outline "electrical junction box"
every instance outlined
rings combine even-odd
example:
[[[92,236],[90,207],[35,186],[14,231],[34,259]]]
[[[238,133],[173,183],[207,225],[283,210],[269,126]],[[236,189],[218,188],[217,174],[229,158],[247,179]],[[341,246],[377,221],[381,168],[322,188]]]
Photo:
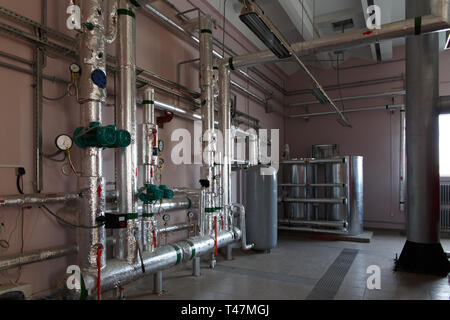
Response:
[[[126,214],[118,214],[106,213],[105,216],[105,228],[108,229],[119,229],[126,228],[127,226],[128,215]]]
[[[0,301],[5,300],[31,300],[32,298],[32,288],[30,284],[21,284],[15,285],[10,284],[6,285],[0,285]]]

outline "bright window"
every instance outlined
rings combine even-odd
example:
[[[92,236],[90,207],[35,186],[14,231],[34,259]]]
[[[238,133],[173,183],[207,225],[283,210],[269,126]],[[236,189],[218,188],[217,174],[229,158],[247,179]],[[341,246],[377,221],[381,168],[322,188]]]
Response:
[[[450,115],[441,115],[439,118],[440,142],[440,175],[444,177],[450,177]]]

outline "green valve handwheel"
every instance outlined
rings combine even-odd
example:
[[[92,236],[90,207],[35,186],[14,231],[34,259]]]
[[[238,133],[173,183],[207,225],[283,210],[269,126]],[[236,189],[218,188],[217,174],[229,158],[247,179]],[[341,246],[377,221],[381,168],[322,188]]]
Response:
[[[117,130],[116,126],[112,125],[106,126],[101,126],[101,123],[97,122],[91,122],[88,127],[80,127],[75,130],[74,135],[74,140],[78,147],[83,149],[88,147],[109,148],[128,147],[131,143],[131,136],[129,132],[125,130]]]
[[[116,132],[116,147],[120,147],[123,148],[128,147],[131,143],[131,135],[128,131],[124,130],[120,130]]]
[[[106,147],[114,145],[116,142],[116,127],[114,126],[107,126],[105,127],[100,127],[96,130],[96,134],[97,142],[102,146]]]
[[[174,196],[174,192],[168,188],[169,187],[165,185],[161,185],[160,184],[159,189],[163,191],[164,196],[162,196],[166,199],[172,199]]]
[[[141,192],[139,195],[139,199],[145,204],[151,204],[156,201],[162,200],[164,197],[164,192],[158,188],[158,186],[148,184],[150,185],[145,185],[145,187],[141,188]]]

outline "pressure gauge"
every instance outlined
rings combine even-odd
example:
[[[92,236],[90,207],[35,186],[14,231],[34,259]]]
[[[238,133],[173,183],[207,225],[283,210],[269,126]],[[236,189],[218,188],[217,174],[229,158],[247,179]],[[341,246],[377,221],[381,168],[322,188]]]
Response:
[[[70,70],[72,73],[76,73],[76,74],[80,73],[81,69],[79,65],[75,63],[74,63],[70,65]]]
[[[63,134],[56,137],[55,142],[56,145],[59,150],[64,151],[71,149],[73,144],[73,141],[71,137],[67,135]]]
[[[191,211],[190,210],[187,214],[187,216],[190,220],[191,219],[194,217],[194,213]]]
[[[164,149],[164,142],[163,140],[159,140],[158,143],[158,151],[162,153]]]
[[[168,214],[164,214],[162,218],[164,220],[162,221],[168,222],[170,220],[170,216]]]

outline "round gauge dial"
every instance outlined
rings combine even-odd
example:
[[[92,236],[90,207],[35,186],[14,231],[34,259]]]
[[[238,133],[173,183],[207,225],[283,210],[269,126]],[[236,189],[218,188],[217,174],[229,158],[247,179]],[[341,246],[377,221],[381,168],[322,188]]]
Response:
[[[165,214],[165,216],[164,214],[162,218],[164,219],[162,220],[166,222],[170,220],[170,216],[168,214]]]
[[[191,211],[190,210],[187,214],[188,218],[192,219],[194,217],[194,213]]]
[[[73,145],[73,141],[71,137],[67,135],[63,134],[57,137],[55,141],[56,145],[59,150],[64,151],[71,149]]]
[[[81,69],[79,65],[75,63],[74,63],[70,65],[70,71],[73,73],[80,73]]]
[[[163,152],[164,148],[164,142],[163,140],[159,140],[158,143],[158,150],[159,152]]]

